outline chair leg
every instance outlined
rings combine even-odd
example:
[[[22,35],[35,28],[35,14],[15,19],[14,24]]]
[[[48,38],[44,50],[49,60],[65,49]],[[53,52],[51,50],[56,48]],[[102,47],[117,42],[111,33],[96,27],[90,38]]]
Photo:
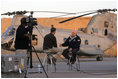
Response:
[[[55,71],[56,73],[56,64],[54,64]]]
[[[75,68],[71,62],[70,63],[71,57],[69,60],[69,70],[72,71],[73,67],[78,71],[80,71],[80,62],[79,57],[76,57]]]
[[[46,65],[47,67],[47,73],[48,71],[48,66],[49,62],[48,64],[48,58],[49,58],[51,66],[51,72],[53,68],[54,65],[54,69],[56,73],[56,65],[53,60],[53,56],[50,54],[46,54],[43,60],[43,65]]]
[[[70,63],[68,63],[69,65],[69,71],[72,71],[72,63],[70,62],[72,57],[71,55],[70,58],[68,62]]]
[[[47,60],[48,54],[46,54],[43,60],[43,65],[45,66],[46,64],[47,69],[47,73],[48,71],[48,58]]]
[[[70,63],[71,67],[71,72],[72,70],[72,63]]]
[[[54,70],[56,73],[56,63],[54,63],[53,58],[52,54],[51,56],[50,54],[49,56],[51,63],[51,72],[54,66]]]
[[[47,58],[47,54],[46,54],[43,60],[43,65],[45,65]]]
[[[49,56],[51,63],[51,72],[52,70],[53,63],[52,65],[53,62],[52,61],[52,56],[50,54]]]
[[[77,71],[80,71],[80,62],[79,57],[76,57],[76,65]],[[79,68],[78,69],[78,67],[79,67]]]

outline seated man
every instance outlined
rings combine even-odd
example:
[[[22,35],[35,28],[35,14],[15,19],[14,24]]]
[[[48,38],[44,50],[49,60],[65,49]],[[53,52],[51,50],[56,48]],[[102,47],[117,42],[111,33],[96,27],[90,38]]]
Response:
[[[77,35],[76,31],[73,31],[71,36],[67,38],[67,39],[64,43],[59,45],[60,47],[63,46],[68,46],[68,48],[64,50],[62,54],[65,58],[69,60],[70,58],[68,54],[70,52],[72,52],[72,57],[70,63],[71,61],[73,65],[74,64],[76,60],[76,52],[79,51],[80,47],[81,41],[80,37]]]
[[[52,49],[54,47],[58,48],[57,47],[57,44],[56,37],[54,36],[56,32],[56,28],[52,27],[50,30],[51,32],[44,37],[43,49],[45,50]]]
[[[56,32],[56,27],[55,29],[52,25],[52,28],[50,30],[51,32],[44,37],[43,50],[48,51],[51,53],[55,53],[58,52],[54,49],[57,48],[57,44],[56,37],[54,36]],[[55,60],[56,60],[54,57],[52,58]]]

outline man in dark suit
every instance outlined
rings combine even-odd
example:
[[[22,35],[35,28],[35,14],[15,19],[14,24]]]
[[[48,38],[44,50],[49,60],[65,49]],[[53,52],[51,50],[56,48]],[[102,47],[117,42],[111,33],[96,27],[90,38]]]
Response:
[[[65,58],[69,60],[70,58],[68,54],[70,52],[72,52],[72,56],[71,60],[72,64],[74,64],[76,60],[76,54],[78,50],[79,52],[81,41],[80,37],[77,35],[76,31],[73,31],[71,36],[68,37],[66,41],[62,44],[58,45],[61,47],[62,46],[68,46],[68,48],[64,50],[62,54]]]

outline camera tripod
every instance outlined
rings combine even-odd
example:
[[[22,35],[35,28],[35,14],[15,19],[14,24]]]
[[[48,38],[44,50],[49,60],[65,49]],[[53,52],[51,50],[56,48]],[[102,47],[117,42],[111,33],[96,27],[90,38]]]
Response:
[[[29,61],[30,61],[30,68],[33,68],[33,65],[32,65],[32,48],[34,51],[42,68],[43,68],[43,70],[47,78],[48,78],[48,76],[45,70],[45,69],[37,53],[37,51],[35,50],[34,46],[32,46],[31,38],[32,39],[32,30],[33,30],[33,26],[32,27],[30,26],[29,34],[31,35],[29,36],[30,41],[29,41],[30,43],[29,43],[29,46],[30,48],[29,48],[29,54],[31,55],[29,57],[27,61],[27,64],[29,64]],[[27,78],[26,76],[27,75],[27,70],[24,77]],[[28,69],[27,69],[28,70]]]

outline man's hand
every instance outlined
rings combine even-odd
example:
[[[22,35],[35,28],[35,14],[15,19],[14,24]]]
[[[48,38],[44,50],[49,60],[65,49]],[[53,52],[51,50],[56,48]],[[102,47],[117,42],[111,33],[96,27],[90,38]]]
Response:
[[[31,35],[29,34],[24,34],[24,36],[29,37]]]
[[[69,48],[69,52],[72,52],[72,48]]]
[[[62,44],[59,44],[59,47],[62,47]]]

